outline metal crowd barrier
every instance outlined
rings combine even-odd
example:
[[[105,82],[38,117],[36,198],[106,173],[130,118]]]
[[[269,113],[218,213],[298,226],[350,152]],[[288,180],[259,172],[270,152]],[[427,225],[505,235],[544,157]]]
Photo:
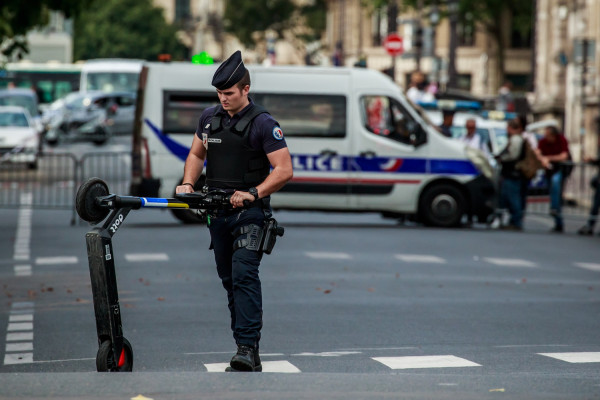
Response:
[[[75,210],[75,198],[78,187],[86,180],[92,177],[101,177],[112,188],[119,193],[128,193],[130,187],[131,165],[131,152],[101,152],[78,155],[71,153],[58,153],[51,152],[39,154],[37,169],[30,169],[26,164],[10,163],[4,162],[0,164],[0,208],[19,208],[21,204],[21,195],[25,193],[31,193],[32,202],[27,204],[33,208],[58,209],[65,209],[72,210],[71,224],[75,224],[77,217]]]

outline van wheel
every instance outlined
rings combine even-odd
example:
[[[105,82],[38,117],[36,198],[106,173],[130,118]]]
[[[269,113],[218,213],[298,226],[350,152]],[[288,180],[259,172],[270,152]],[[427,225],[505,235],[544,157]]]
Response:
[[[174,217],[185,224],[205,224],[207,221],[207,217],[205,213],[200,213],[199,210],[175,209],[169,209]],[[205,179],[203,175],[196,183],[194,186],[195,191],[201,190],[204,185]],[[173,191],[173,195],[175,195],[175,188]],[[179,184],[183,182],[180,180]]]
[[[445,184],[441,184],[428,188],[422,195],[420,201],[419,209],[421,217],[424,223],[429,226],[448,227],[453,227],[459,225],[463,214],[465,210],[465,199],[460,189],[454,186]]]

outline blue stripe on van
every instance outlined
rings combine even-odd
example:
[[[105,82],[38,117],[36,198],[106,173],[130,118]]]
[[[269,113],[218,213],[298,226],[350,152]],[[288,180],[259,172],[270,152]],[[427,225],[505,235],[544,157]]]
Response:
[[[477,176],[479,173],[473,164],[467,160],[412,158],[378,157],[327,156],[300,154],[292,154],[292,158],[294,170],[314,172],[332,172],[359,171],[371,173],[414,174],[469,175]],[[189,148],[175,141],[165,134],[148,119],[144,119],[145,122],[169,151],[181,160],[185,161],[189,152]]]
[[[178,158],[183,161],[185,161],[189,152],[190,148],[183,145],[175,141],[165,134],[147,118],[145,118],[144,121],[168,150]]]

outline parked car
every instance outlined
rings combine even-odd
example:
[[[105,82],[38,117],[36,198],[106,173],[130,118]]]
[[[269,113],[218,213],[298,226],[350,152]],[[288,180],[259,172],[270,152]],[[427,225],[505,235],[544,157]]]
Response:
[[[48,130],[46,134],[46,140],[51,146],[63,141],[69,141],[90,140],[99,145],[103,144],[113,135],[123,135],[132,133],[135,113],[135,94],[127,92],[114,92],[110,93],[100,92],[75,92],[66,96],[62,102],[50,107],[51,114],[48,118]]]
[[[12,88],[10,89],[4,89],[0,90],[0,106],[19,106],[27,109],[34,127],[39,133],[43,133],[43,128],[37,95],[32,89]]]
[[[13,163],[25,163],[31,169],[36,169],[38,164],[39,131],[35,127],[29,112],[26,108],[18,106],[0,106],[0,164],[8,162]]]

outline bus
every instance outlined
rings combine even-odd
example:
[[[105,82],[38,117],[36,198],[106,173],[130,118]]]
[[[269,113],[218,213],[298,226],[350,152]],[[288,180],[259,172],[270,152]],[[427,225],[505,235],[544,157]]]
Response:
[[[362,212],[379,212],[384,216],[394,218],[412,214],[427,225],[447,227],[459,225],[464,215],[469,215],[484,223],[492,213],[494,195],[493,170],[485,154],[443,135],[435,129],[422,109],[413,106],[390,78],[376,71],[362,68],[329,68],[288,66],[266,67],[249,65],[252,82],[250,96],[256,103],[265,107],[281,125],[291,154],[294,168],[294,178],[272,197],[271,204],[274,209]],[[209,84],[218,65],[197,65],[185,63],[150,63],[145,63],[142,73],[136,125],[140,128],[133,134],[132,193],[137,183],[144,182],[158,186],[160,197],[173,197],[176,186],[181,182],[184,165],[202,110],[218,103],[215,88]],[[185,222],[193,222],[190,210],[172,210],[175,217]],[[194,184],[197,191],[204,185],[202,177]]]
[[[92,59],[84,62],[82,66],[80,85],[80,91],[85,92],[89,91],[120,92],[137,92],[139,74],[143,64],[143,60],[131,59]]]
[[[0,69],[0,89],[10,88],[12,87],[32,89],[36,92],[39,104],[49,104],[71,92],[79,90],[82,64],[51,63],[35,63],[23,62],[21,63],[7,63],[4,69]]]

